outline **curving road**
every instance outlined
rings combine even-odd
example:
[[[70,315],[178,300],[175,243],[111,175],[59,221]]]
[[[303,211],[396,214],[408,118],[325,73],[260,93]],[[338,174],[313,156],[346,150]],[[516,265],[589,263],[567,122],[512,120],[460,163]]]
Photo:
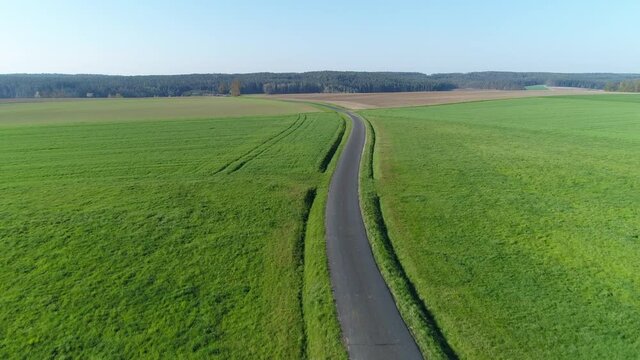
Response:
[[[358,115],[331,106],[333,110],[345,113],[351,118],[353,125],[351,133],[334,172],[329,189],[326,211],[326,220],[327,248],[332,285],[344,339],[351,359],[422,359],[422,355],[401,316],[375,262],[366,233],[360,208],[358,191],[360,162],[365,143],[366,132],[363,120]]]

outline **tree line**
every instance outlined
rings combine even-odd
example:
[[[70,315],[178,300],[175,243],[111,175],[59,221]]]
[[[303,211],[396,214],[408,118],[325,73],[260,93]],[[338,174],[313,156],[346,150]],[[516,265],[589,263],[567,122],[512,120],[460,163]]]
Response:
[[[521,90],[528,86],[537,85],[545,85],[555,87],[572,87],[592,89],[604,89],[608,83],[613,82],[625,81],[632,79],[640,79],[640,74],[589,73],[554,73],[532,72],[476,72],[463,74],[458,73],[448,74],[435,74],[431,77],[451,83],[458,88],[488,89],[505,90]]]
[[[640,74],[578,74],[511,72],[483,72],[438,74],[428,75],[420,73],[396,72],[353,72],[319,71],[302,73],[203,74],[136,76],[38,74],[16,74],[0,75],[0,98],[65,97],[154,97],[208,95],[269,94],[336,92],[358,93],[381,92],[445,91],[464,88],[512,90],[518,90],[530,85],[545,84],[551,86],[561,86],[599,89],[640,78]]]
[[[605,87],[605,91],[622,92],[640,92],[640,79],[635,80],[627,80],[619,82],[613,82],[607,83]]]

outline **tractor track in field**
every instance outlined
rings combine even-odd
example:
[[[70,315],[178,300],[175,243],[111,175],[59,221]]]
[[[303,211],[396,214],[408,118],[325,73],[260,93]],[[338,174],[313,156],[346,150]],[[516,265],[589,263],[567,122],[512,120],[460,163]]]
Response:
[[[306,119],[306,115],[300,113],[297,118],[287,127],[275,135],[267,139],[262,142],[238,157],[230,161],[214,172],[213,175],[215,175],[224,172],[228,169],[232,169],[228,173],[236,172],[248,162],[264,152],[270,148],[282,139],[300,127],[302,123],[304,123]],[[251,156],[255,151],[259,151],[260,152],[252,156]],[[232,167],[231,166],[239,161],[240,163]]]
[[[331,106],[326,106],[333,110],[346,115],[351,119],[353,125],[346,144],[342,152],[331,180],[325,213],[327,250],[331,281],[344,340],[351,359],[422,359],[422,354],[403,319],[375,261],[366,231],[360,206],[359,191],[360,164],[366,141],[366,130],[363,119],[351,112]]]
[[[244,160],[232,167],[228,173],[230,174],[241,169],[243,167],[248,163],[270,149],[276,144],[293,133],[297,130],[301,128],[304,123],[305,125],[306,115],[302,115],[301,119],[297,122],[294,126],[287,129],[288,131],[281,136],[276,139],[268,144],[268,146],[264,147],[255,153],[249,156]]]

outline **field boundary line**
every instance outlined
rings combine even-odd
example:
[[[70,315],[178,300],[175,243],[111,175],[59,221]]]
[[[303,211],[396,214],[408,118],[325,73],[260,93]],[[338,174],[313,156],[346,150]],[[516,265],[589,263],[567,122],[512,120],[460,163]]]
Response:
[[[368,137],[371,145],[367,144],[365,146],[365,157],[367,152],[367,146],[370,146],[370,153],[367,157],[369,162],[368,167],[368,173],[369,177],[372,181],[375,180],[375,172],[374,159],[376,146],[377,136],[375,129],[368,119],[363,116],[362,117],[365,121],[366,129],[371,131],[369,131],[370,136]]]
[[[301,359],[306,358],[307,350],[308,337],[305,316],[304,305],[305,253],[307,230],[308,223],[310,214],[317,195],[317,187],[313,187],[306,190],[303,202],[303,206],[304,206],[301,217],[301,227],[294,249],[294,257],[297,263],[297,272],[299,276],[300,285],[298,293],[298,299],[300,312],[302,319],[302,330]]]
[[[364,152],[365,160],[361,162],[360,177],[360,200],[365,226],[376,261],[401,313],[426,359],[458,359],[457,355],[446,339],[435,318],[417,292],[413,284],[406,273],[396,253],[384,219],[379,195],[375,189],[374,176],[374,161],[375,131],[370,121],[361,115],[365,122],[367,134],[374,134],[371,137],[367,136]]]

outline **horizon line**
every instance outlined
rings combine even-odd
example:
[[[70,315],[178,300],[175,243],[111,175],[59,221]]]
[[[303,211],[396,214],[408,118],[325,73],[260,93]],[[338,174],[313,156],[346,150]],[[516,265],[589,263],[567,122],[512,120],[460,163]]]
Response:
[[[417,71],[378,71],[356,70],[313,70],[309,71],[287,71],[283,72],[271,71],[240,72],[234,73],[212,72],[177,73],[165,74],[118,74],[96,73],[73,73],[51,72],[27,72],[5,73],[0,73],[0,76],[25,75],[29,76],[44,75],[81,76],[102,76],[125,77],[165,76],[182,76],[205,75],[227,75],[231,76],[236,75],[269,74],[302,74],[326,72],[339,73],[363,73],[382,74],[386,73],[391,74],[419,74],[427,76],[453,74],[497,73],[510,73],[549,74],[564,74],[568,75],[583,74],[593,74],[636,75],[640,76],[640,72],[566,72],[544,71],[519,71],[493,70],[449,72],[437,72],[429,73]]]

